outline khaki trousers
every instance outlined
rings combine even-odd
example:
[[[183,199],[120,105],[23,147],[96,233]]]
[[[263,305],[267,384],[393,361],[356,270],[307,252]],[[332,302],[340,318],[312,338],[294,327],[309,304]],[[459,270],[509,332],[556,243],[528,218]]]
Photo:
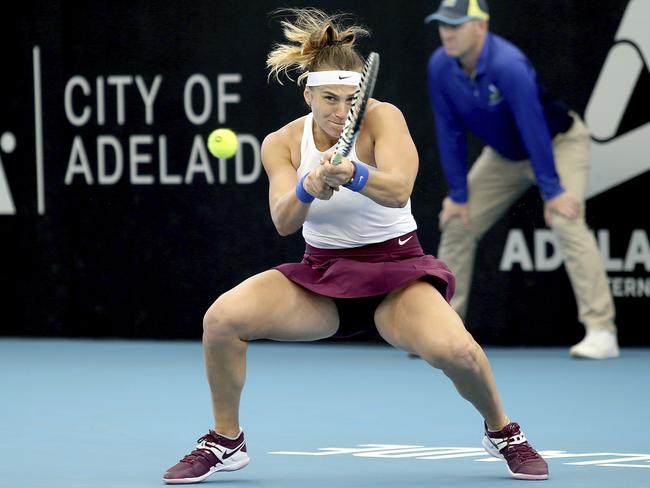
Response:
[[[582,215],[576,219],[569,219],[553,213],[551,227],[558,239],[565,266],[577,301],[579,320],[589,330],[608,330],[616,333],[614,303],[595,238],[586,225],[584,214],[584,203],[588,172],[589,133],[577,114],[573,114],[574,122],[569,131],[553,138],[553,150],[556,161],[556,167],[563,187],[582,203]],[[451,304],[463,319],[466,314],[477,243],[485,233],[524,192],[536,183],[530,160],[513,162],[505,159],[490,147],[486,146],[468,174],[470,228],[466,230],[460,218],[452,218],[443,230],[438,255],[452,270],[456,278],[456,292]]]

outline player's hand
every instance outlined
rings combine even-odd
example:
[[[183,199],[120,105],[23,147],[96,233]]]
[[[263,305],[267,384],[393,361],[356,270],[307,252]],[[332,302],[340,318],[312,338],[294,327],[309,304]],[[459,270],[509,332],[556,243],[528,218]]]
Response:
[[[320,167],[325,183],[334,188],[338,188],[340,186],[349,182],[354,175],[355,167],[351,160],[347,157],[343,157],[340,164],[336,165],[332,165],[330,161],[334,153],[328,153],[320,161]]]
[[[442,232],[451,218],[460,217],[466,229],[469,229],[469,207],[467,203],[462,203],[464,204],[454,202],[450,197],[446,197],[443,201],[441,212],[439,214],[439,228]]]
[[[326,182],[323,174],[322,166],[320,166],[310,172],[303,182],[303,185],[306,191],[318,199],[325,200],[329,200],[332,196],[334,191],[338,191],[338,187],[333,187]]]
[[[582,206],[580,202],[566,191],[564,191],[552,199],[545,202],[544,207],[544,217],[546,224],[550,226],[552,221],[552,217],[554,212],[570,219],[575,219],[579,217],[581,213]]]

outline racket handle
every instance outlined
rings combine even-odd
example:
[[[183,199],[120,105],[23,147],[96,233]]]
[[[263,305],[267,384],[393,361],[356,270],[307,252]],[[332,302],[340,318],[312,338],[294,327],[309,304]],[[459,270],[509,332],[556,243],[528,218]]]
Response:
[[[341,163],[343,156],[339,153],[335,153],[330,160],[330,163],[333,165],[338,165]]]

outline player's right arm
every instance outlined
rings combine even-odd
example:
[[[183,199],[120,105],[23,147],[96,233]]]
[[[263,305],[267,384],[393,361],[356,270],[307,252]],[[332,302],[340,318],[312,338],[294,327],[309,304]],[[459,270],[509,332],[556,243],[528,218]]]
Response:
[[[264,139],[261,149],[262,162],[269,180],[269,205],[272,220],[279,234],[283,236],[290,235],[300,229],[306,218],[310,204],[302,203],[296,196],[295,190],[298,179],[296,169],[292,164],[290,146],[290,140],[287,128],[284,128],[270,134]],[[309,193],[317,198],[324,199],[330,198],[332,194],[332,189],[326,186],[320,178],[309,175],[305,181],[304,187]]]

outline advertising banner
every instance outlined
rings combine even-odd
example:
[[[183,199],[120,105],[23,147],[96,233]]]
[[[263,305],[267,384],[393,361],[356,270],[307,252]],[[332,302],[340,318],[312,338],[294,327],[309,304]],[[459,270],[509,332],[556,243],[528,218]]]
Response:
[[[283,262],[300,260],[305,246],[300,233],[284,238],[276,233],[268,210],[268,182],[262,166],[260,148],[265,136],[307,112],[300,87],[288,80],[282,85],[268,79],[264,61],[273,44],[282,40],[281,25],[271,12],[284,3],[197,0],[174,2],[73,2],[33,0],[12,6],[0,33],[3,72],[0,89],[0,335],[13,335],[199,339],[203,313],[215,298],[248,277]],[[592,133],[591,173],[587,198],[587,220],[597,239],[617,309],[621,345],[650,344],[650,331],[641,324],[650,301],[650,223],[644,196],[650,186],[650,102],[650,3],[643,0],[602,0],[590,3],[533,0],[525,2],[491,2],[490,30],[516,43],[531,59],[547,89],[583,116]],[[565,345],[583,337],[573,295],[554,236],[544,224],[540,194],[533,188],[482,238],[466,325],[482,344]],[[359,43],[360,52],[379,51],[383,62],[374,95],[402,109],[420,155],[419,174],[411,200],[424,250],[435,255],[439,239],[437,216],[446,191],[435,140],[435,128],[426,88],[426,66],[429,55],[440,43],[436,26],[423,23],[438,2],[408,2],[396,8],[395,3],[381,0],[364,5],[349,0],[292,4],[353,13],[373,34]],[[236,131],[240,147],[233,158],[214,158],[205,147],[208,134],[220,126]],[[471,140],[470,158],[477,156],[481,142]]]

